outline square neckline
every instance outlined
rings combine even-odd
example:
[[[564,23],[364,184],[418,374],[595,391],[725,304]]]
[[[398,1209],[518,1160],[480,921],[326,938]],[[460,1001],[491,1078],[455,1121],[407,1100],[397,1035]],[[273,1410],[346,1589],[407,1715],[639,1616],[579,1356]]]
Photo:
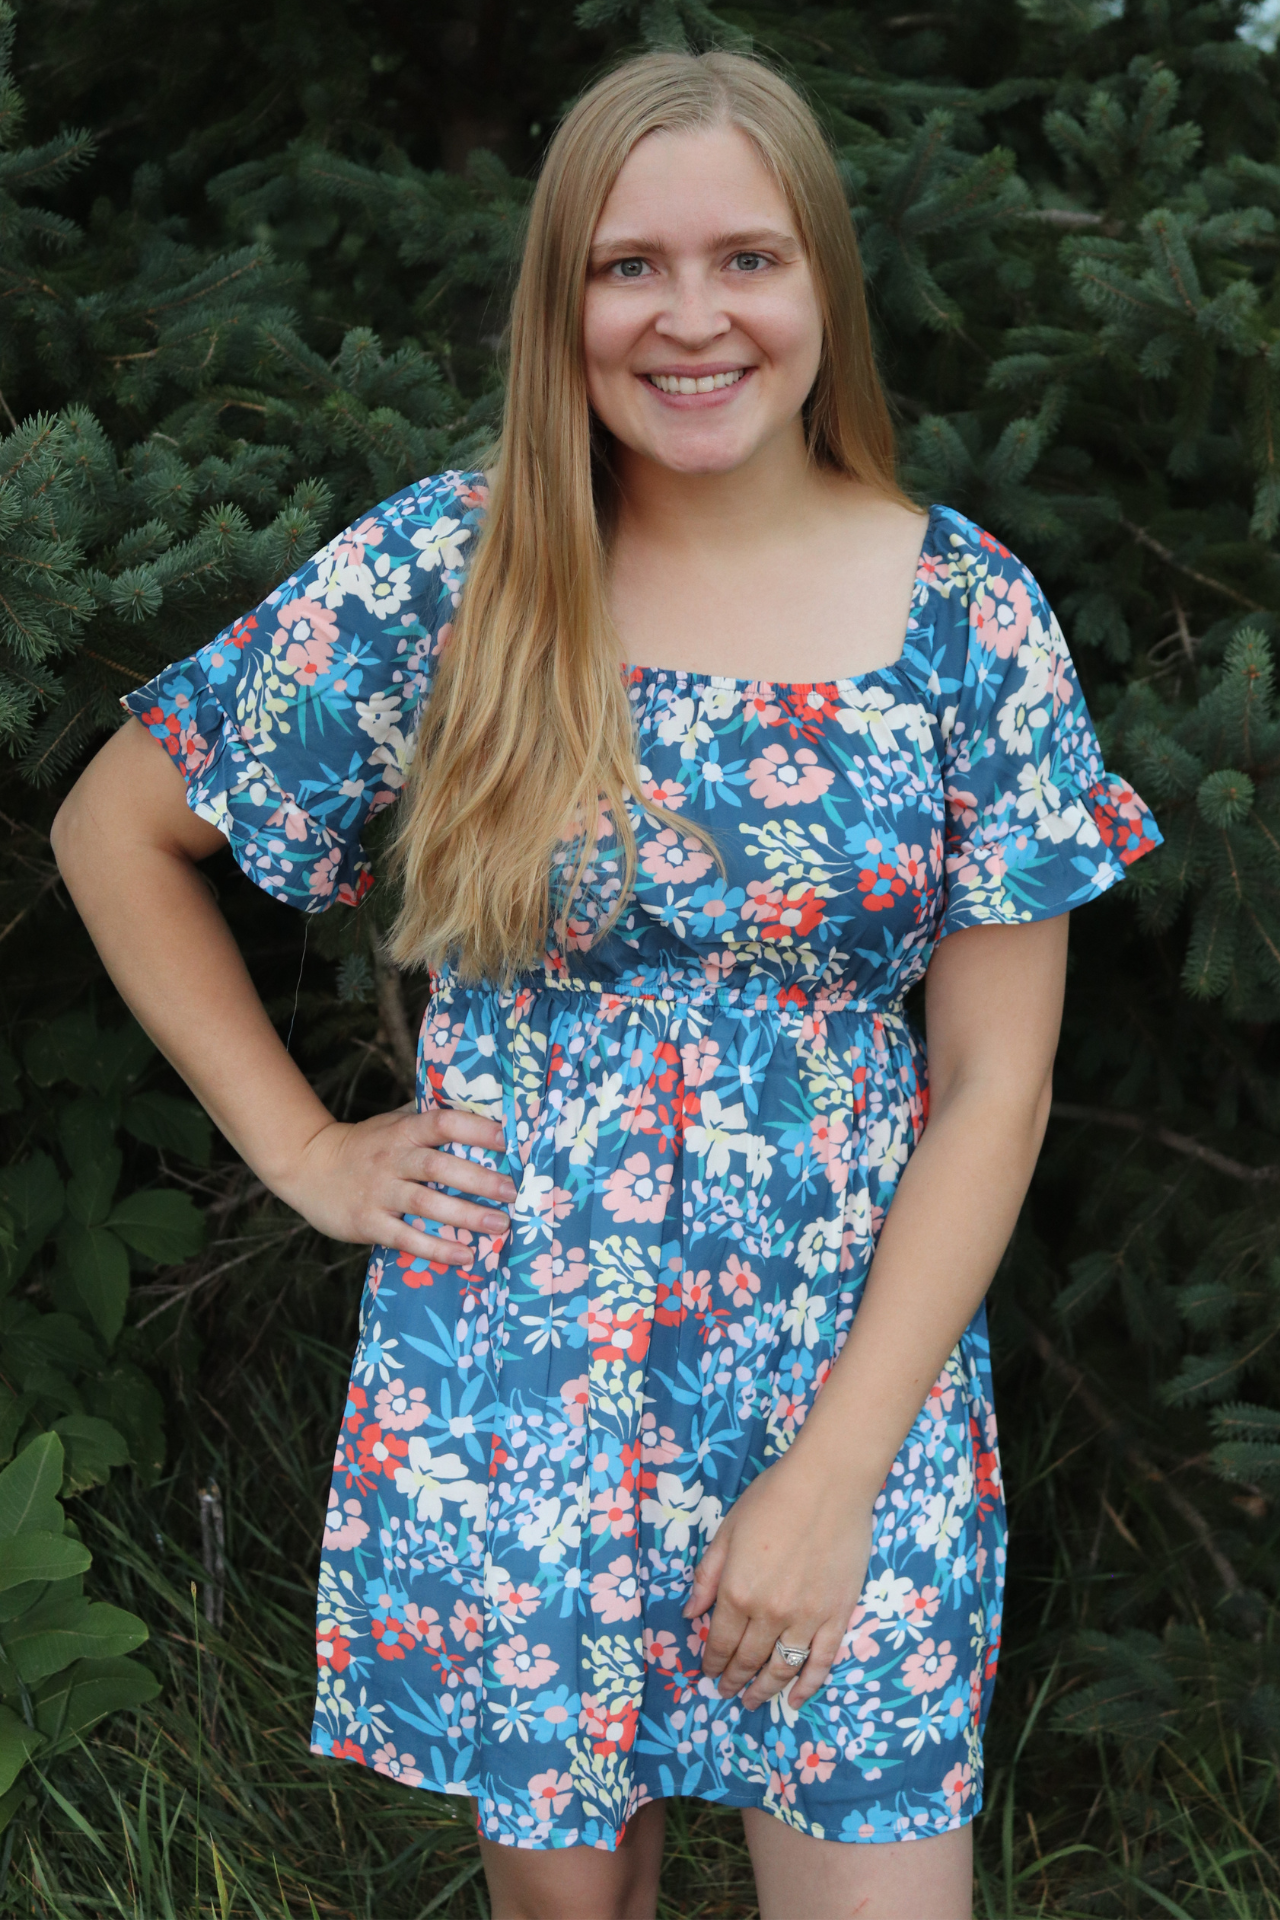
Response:
[[[621,670],[630,683],[638,676],[741,688],[757,686],[788,690],[805,689],[834,689],[858,685],[902,668],[911,638],[911,608],[899,651],[892,661],[860,673],[810,681],[769,679],[759,676],[735,677],[702,670],[663,666],[650,666],[624,662]],[[931,556],[936,520],[942,509],[938,503],[931,503],[927,509],[927,522],[913,577],[913,595],[927,557]]]

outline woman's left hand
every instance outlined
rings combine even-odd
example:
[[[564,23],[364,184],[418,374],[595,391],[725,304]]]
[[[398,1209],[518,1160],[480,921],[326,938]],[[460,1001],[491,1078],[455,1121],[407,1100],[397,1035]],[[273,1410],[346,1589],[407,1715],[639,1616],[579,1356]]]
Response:
[[[715,1604],[703,1657],[703,1673],[719,1680],[719,1693],[726,1699],[746,1687],[743,1705],[751,1710],[793,1682],[790,1700],[797,1707],[824,1686],[865,1583],[872,1535],[872,1500],[853,1494],[839,1476],[809,1464],[795,1449],[754,1481],[732,1507],[696,1569],[693,1590],[682,1612],[691,1619]],[[779,1637],[788,1645],[812,1649],[799,1670],[784,1663],[773,1650]]]

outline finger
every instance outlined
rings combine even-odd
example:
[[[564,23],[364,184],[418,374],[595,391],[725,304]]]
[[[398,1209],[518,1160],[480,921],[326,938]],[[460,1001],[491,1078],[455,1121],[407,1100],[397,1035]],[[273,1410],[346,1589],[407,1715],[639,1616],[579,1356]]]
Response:
[[[399,1213],[492,1236],[506,1234],[510,1227],[509,1217],[504,1213],[474,1204],[432,1188],[405,1182],[394,1188],[387,1205]]]
[[[486,1117],[439,1105],[407,1116],[402,1124],[417,1144],[432,1147],[444,1140],[501,1153],[506,1152],[506,1139],[502,1123]]]
[[[715,1679],[720,1675],[730,1660],[748,1624],[748,1616],[735,1608],[722,1596],[717,1602],[711,1619],[706,1643],[703,1650],[702,1667],[704,1674]]]
[[[749,1711],[780,1692],[797,1679],[801,1672],[807,1671],[808,1660],[801,1669],[783,1660],[777,1651],[776,1640],[768,1659],[756,1675],[744,1698],[743,1704]],[[813,1647],[816,1639],[809,1629],[793,1623],[778,1636],[785,1644],[795,1647]],[[812,1649],[809,1658],[813,1658]]]
[[[360,1236],[362,1240],[372,1240],[378,1245],[431,1263],[456,1265],[464,1268],[474,1263],[481,1250],[471,1241],[433,1236],[415,1228],[400,1217],[388,1215],[375,1222],[372,1232]]]
[[[415,1147],[406,1156],[397,1170],[404,1178],[425,1183],[431,1183],[487,1196],[495,1200],[514,1201],[518,1192],[515,1183],[506,1173],[488,1168],[477,1162],[431,1149]]]
[[[796,1709],[824,1688],[842,1644],[845,1628],[838,1620],[823,1623],[814,1634],[809,1658],[798,1674],[790,1694],[790,1705]]]
[[[728,1530],[723,1526],[715,1539],[710,1543],[696,1569],[690,1594],[682,1609],[683,1618],[689,1619],[708,1611],[715,1602],[721,1573],[728,1550]]]
[[[725,1699],[740,1691],[749,1684],[770,1659],[776,1635],[766,1622],[757,1617],[749,1622],[720,1678],[718,1690]]]

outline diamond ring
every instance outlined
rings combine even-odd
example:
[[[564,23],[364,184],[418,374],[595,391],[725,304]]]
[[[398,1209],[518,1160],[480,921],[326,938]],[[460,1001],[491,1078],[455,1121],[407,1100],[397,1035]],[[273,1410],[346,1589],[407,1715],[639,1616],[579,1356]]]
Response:
[[[775,1653],[789,1668],[798,1669],[804,1665],[811,1651],[810,1647],[793,1647],[780,1638],[775,1643]]]

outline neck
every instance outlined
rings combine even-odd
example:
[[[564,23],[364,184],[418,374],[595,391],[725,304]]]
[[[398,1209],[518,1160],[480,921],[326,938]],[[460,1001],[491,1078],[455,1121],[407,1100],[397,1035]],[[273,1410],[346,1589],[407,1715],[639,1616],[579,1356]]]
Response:
[[[793,521],[802,521],[812,510],[815,492],[825,492],[824,477],[808,458],[801,421],[797,419],[741,466],[726,472],[692,473],[677,471],[616,443],[612,463],[618,486],[615,530],[632,542],[660,544],[667,551],[682,548],[736,548],[776,540]]]

